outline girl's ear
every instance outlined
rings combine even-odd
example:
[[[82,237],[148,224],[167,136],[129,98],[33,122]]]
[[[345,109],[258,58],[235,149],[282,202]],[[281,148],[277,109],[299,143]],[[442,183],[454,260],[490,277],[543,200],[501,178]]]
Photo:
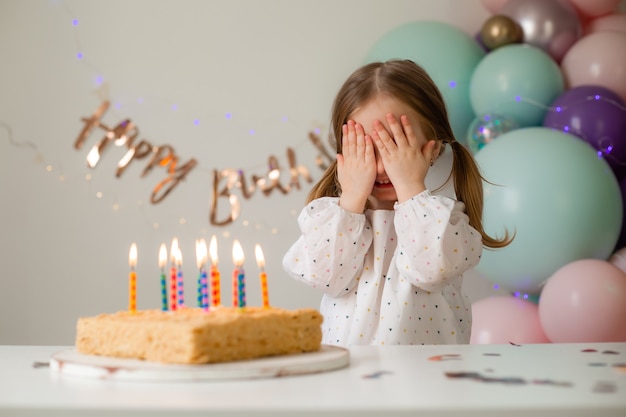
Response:
[[[443,141],[439,140],[436,140],[435,143],[433,150],[433,155],[432,157],[433,161],[436,160],[443,151],[444,149],[444,145]]]

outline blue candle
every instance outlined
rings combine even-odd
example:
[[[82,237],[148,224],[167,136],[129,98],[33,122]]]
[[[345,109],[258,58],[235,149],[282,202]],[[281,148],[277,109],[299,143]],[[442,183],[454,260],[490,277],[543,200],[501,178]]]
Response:
[[[184,307],[184,280],[182,268],[182,254],[179,248],[176,255],[177,273],[177,299],[178,307]]]

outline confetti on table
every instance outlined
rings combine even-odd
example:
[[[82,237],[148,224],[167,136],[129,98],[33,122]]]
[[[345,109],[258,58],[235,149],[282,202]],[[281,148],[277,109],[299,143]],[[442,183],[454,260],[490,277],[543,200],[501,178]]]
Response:
[[[460,360],[461,358],[459,354],[441,354],[443,355],[438,355],[432,356],[427,359],[430,361],[435,361],[456,360]]]
[[[610,350],[606,350],[602,352],[603,354],[618,355],[619,355],[619,352]]]
[[[536,385],[549,385],[563,387],[571,387],[574,385],[570,382],[566,381],[557,381],[549,379],[543,379],[539,380],[533,380],[532,383]]]
[[[491,377],[482,375],[477,372],[446,372],[445,374],[447,378],[464,379],[469,379],[480,382],[491,383],[502,383],[506,385],[525,385],[530,383],[522,377]],[[573,383],[566,381],[557,381],[549,379],[535,379],[530,382],[531,384],[538,385],[547,385],[561,387],[572,387]]]
[[[502,356],[498,353],[484,353],[483,356]]]
[[[513,342],[509,341],[509,344],[513,346],[517,346],[518,347],[522,345],[518,344],[517,344]]]
[[[597,381],[594,385],[592,389],[592,392],[597,393],[614,393],[617,391],[617,387],[614,381]]]
[[[363,375],[362,378],[371,379],[377,379],[384,375],[389,375],[393,374],[392,372],[388,371],[377,371],[370,374]]]
[[[36,369],[41,368],[45,368],[49,367],[49,362],[47,362],[35,361],[32,366]]]
[[[626,375],[626,363],[618,363],[613,365],[614,368],[617,373],[622,375]]]
[[[499,383],[503,383],[509,385],[523,385],[528,383],[522,378],[516,377],[490,377],[484,376],[477,372],[446,372],[445,374],[447,378],[464,379],[471,379],[477,381],[491,383],[495,382]]]

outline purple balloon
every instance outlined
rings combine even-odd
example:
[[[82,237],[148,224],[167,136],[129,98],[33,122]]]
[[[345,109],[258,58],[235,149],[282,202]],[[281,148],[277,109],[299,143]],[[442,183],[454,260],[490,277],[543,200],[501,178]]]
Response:
[[[599,156],[604,157],[619,179],[626,168],[626,107],[620,96],[611,90],[600,86],[586,85],[573,88],[564,92],[554,101],[544,117],[543,126],[563,131],[579,137],[587,142],[598,151]]]

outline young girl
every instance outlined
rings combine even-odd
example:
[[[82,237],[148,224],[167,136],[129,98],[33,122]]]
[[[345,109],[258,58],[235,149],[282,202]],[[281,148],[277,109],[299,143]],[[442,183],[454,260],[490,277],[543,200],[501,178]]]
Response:
[[[354,72],[341,87],[333,106],[331,124],[336,141],[337,157],[309,194],[307,204],[298,218],[301,235],[283,258],[283,267],[292,277],[322,291],[321,312],[324,316],[322,343],[344,346],[363,344],[391,345],[396,344],[456,344],[470,342],[471,304],[462,291],[462,274],[479,263],[483,247],[501,248],[511,242],[507,232],[502,240],[487,235],[482,226],[482,178],[470,152],[454,138],[443,99],[434,82],[422,68],[407,59],[384,62],[368,64]],[[425,176],[448,143],[453,151],[452,176],[457,200],[434,194],[425,188]]]

